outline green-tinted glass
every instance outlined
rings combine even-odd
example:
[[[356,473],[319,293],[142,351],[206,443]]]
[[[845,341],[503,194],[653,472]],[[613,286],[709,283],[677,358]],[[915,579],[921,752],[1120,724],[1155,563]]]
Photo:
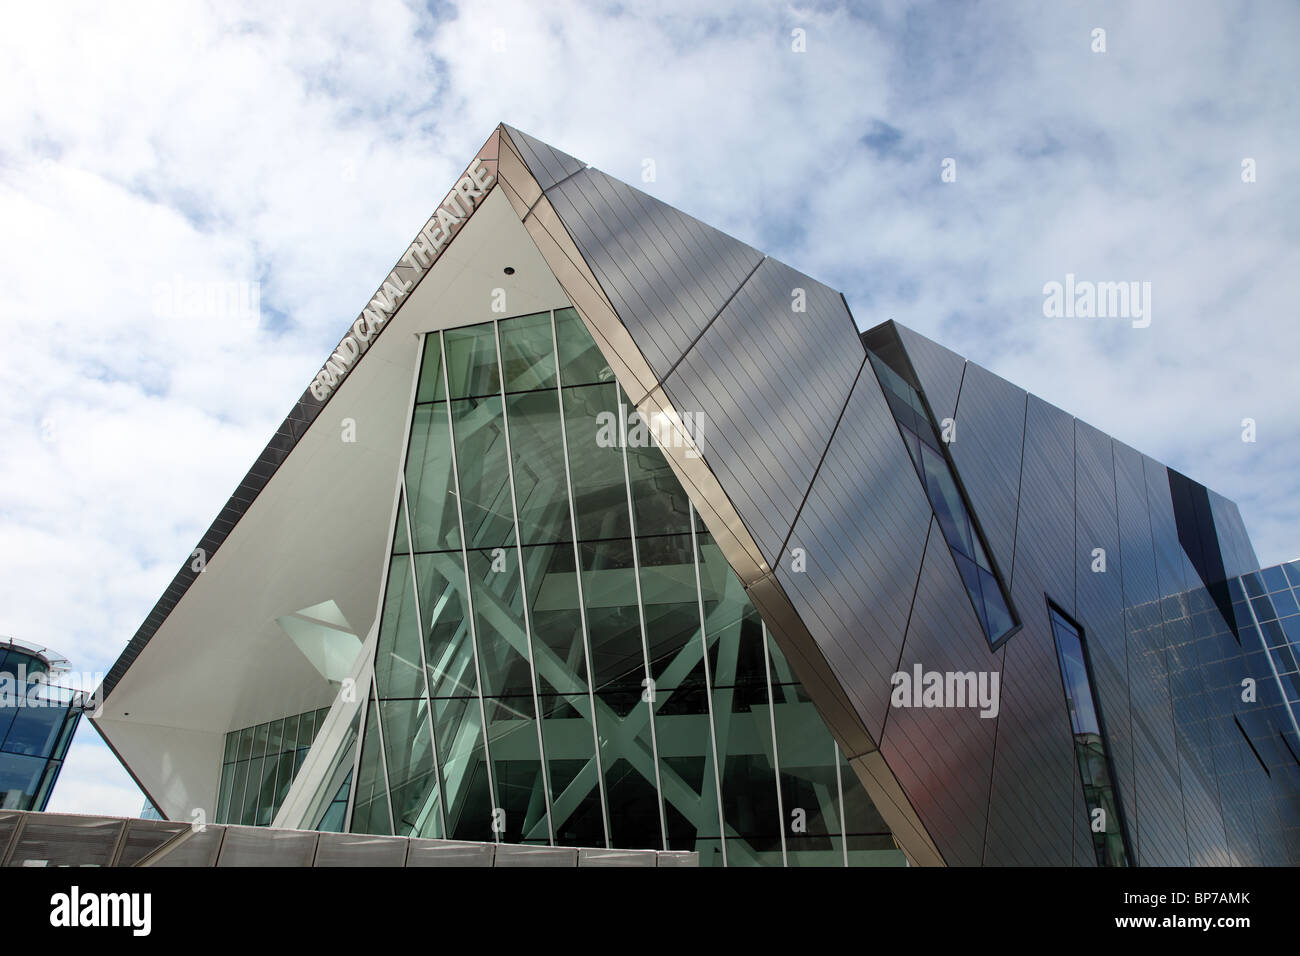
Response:
[[[506,398],[517,506],[521,539],[525,545],[571,540],[570,523],[559,396],[554,390],[511,395]]]
[[[517,552],[514,547],[468,552],[469,572],[480,661],[480,674],[484,696],[501,697],[531,694],[533,689]]]
[[[479,702],[476,698],[437,699],[433,702],[435,735],[438,742],[445,798],[446,824],[449,838],[482,841],[493,841],[492,812],[498,806],[491,792],[484,749],[483,730]]]
[[[484,698],[498,806],[504,811],[502,838],[504,842],[549,844],[550,840],[546,814],[545,791],[532,696]]]
[[[629,416],[627,437],[628,467],[636,519],[636,531],[639,536],[673,533],[690,533],[690,507],[689,498],[669,466],[660,447],[655,442],[652,433],[638,412],[632,411]]]
[[[257,807],[262,775],[262,769],[265,762],[265,757],[254,757],[249,761],[248,776],[244,789],[244,794],[242,810],[239,819],[239,823],[246,826],[255,825]]]
[[[582,582],[590,640],[593,688],[599,691],[618,688],[639,693],[646,675],[632,540],[622,539],[581,544]]]
[[[700,608],[696,584],[693,543],[690,533],[638,539],[637,543],[651,675],[660,688],[674,688],[687,679],[701,658],[703,646],[700,640]]]
[[[631,533],[621,444],[623,427],[620,422],[619,392],[614,385],[597,385],[563,390],[563,397],[568,449],[579,538],[584,541],[624,537]]]
[[[380,696],[385,699],[422,697],[425,693],[420,654],[420,623],[418,618],[409,555],[394,555],[391,561],[374,667],[376,685]]]
[[[380,750],[380,737],[378,727],[378,706],[372,694],[367,709],[359,772],[356,787],[351,832],[392,836],[392,826],[390,818]]]
[[[523,548],[523,559],[529,595],[529,605],[533,631],[533,646],[540,693],[583,693],[587,687],[584,638],[574,563],[573,545],[562,544]]]
[[[906,866],[906,858],[895,846],[890,832],[848,761],[841,754],[839,758],[841,787],[843,792],[843,809],[844,827],[848,849],[849,865],[894,866]]]
[[[235,778],[236,764],[226,764],[223,768],[220,785],[218,805],[214,822],[221,823],[227,822],[231,795]]]
[[[565,386],[588,384],[613,381],[613,373],[581,319],[572,307],[555,311],[556,333],[558,341],[561,384]]]
[[[238,823],[242,816],[242,809],[249,767],[249,760],[242,760],[234,765],[235,771],[233,779],[229,804],[224,822]]]
[[[660,818],[659,794],[656,788],[654,755],[651,722],[651,704],[642,698],[642,687],[619,687],[597,691],[597,721],[608,806],[611,845],[617,848],[645,848],[662,849],[664,844]]]
[[[426,703],[422,700],[381,701],[380,714],[382,720],[389,788],[397,835],[437,838],[441,836],[437,787]]]
[[[449,387],[451,399],[499,394],[500,388],[494,327],[492,322],[444,332]]]
[[[445,389],[442,371],[440,333],[434,332],[426,335],[416,399],[417,403],[437,400],[445,397]]]
[[[555,387],[556,378],[550,312],[543,312],[500,321],[499,330],[505,392],[514,392]]]
[[[606,845],[590,701],[586,694],[542,696],[539,700],[542,717],[542,729],[552,795],[552,819],[557,845],[598,847]]]
[[[255,820],[257,826],[266,826],[270,824],[274,811],[278,808],[275,802],[276,784],[281,755],[268,753],[264,761],[261,784],[259,789],[258,808]]]
[[[406,470],[406,486],[410,499],[411,534],[416,551],[435,551],[457,549],[461,546],[456,507],[454,476],[450,448],[450,429],[446,402],[415,407]],[[407,551],[404,515],[398,511],[395,552]]]
[[[505,430],[500,396],[452,401],[453,432],[455,436],[462,518],[468,547],[489,548],[514,544],[513,521]]]
[[[284,731],[283,735],[284,741],[284,748],[290,750],[299,745],[298,740],[298,733],[301,722],[301,715],[293,715],[285,718]]]
[[[421,610],[425,620],[425,663],[427,667],[430,696],[466,696],[478,692],[474,668],[474,650],[468,618],[468,603],[465,598],[466,584],[461,554],[454,552],[417,556],[416,563],[420,592]]]
[[[773,687],[775,705],[773,710],[780,776],[788,866],[843,866],[842,832],[839,817],[839,785],[837,779],[837,749],[816,708],[798,683]]]

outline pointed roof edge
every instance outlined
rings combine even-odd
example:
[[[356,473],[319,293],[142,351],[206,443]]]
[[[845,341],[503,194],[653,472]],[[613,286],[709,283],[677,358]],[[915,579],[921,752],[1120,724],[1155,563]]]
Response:
[[[93,699],[105,701],[217,551],[320,414],[339,387],[364,356],[392,318],[454,240],[459,232],[495,186],[502,127],[499,123],[379,285],[254,462],[106,674]]]

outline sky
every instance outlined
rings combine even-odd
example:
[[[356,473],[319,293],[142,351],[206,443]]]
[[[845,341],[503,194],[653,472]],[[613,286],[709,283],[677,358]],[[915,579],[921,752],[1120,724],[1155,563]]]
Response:
[[[844,291],[862,328],[895,318],[1238,502],[1262,565],[1298,557],[1300,422],[1296,403],[1300,261],[1300,7],[1292,3],[873,3],[869,5],[667,2],[280,3],[2,3],[0,49],[0,433],[0,633],[56,647],[82,672],[106,672],[360,308],[497,123],[505,121]],[[87,722],[83,720],[49,809],[136,815],[144,798]],[[1151,283],[1146,318],[1045,316],[1045,285],[1075,281]],[[247,309],[214,309],[194,300],[194,289],[248,289]],[[1255,442],[1243,441],[1243,419],[1254,420]]]

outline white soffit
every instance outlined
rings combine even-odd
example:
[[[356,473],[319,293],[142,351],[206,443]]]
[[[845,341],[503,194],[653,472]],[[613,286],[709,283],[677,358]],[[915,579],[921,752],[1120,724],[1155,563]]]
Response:
[[[125,756],[133,724],[220,733],[332,703],[331,685],[277,623],[280,618],[332,601],[353,634],[367,634],[377,614],[414,373],[418,358],[417,333],[567,306],[566,298],[507,199],[494,187],[344,381],[108,697],[98,727]],[[355,443],[344,442],[342,421],[355,420]],[[505,312],[493,312],[499,289],[505,292]]]

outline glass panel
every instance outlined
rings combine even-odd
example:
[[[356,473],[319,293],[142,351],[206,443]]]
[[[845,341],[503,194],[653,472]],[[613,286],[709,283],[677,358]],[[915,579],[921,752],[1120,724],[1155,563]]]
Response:
[[[646,676],[637,590],[633,545],[630,539],[585,543],[580,546],[582,565],[582,584],[591,646],[593,687],[598,691],[617,687],[639,696]]]
[[[499,806],[504,812],[501,841],[511,843],[532,843],[549,844],[549,830],[546,815],[546,795],[543,780],[533,700],[531,695],[499,698],[486,698],[484,702],[488,723],[489,749],[493,763],[494,779]]]
[[[439,819],[438,796],[426,703],[422,700],[381,701],[380,710],[383,727],[390,794],[397,835],[436,838],[441,836],[441,824]]]
[[[630,525],[621,442],[619,391],[613,385],[597,385],[563,390],[563,400],[574,501],[580,540],[591,540],[626,537],[630,534]]]
[[[609,815],[611,846],[618,848],[663,848],[663,835],[660,823],[659,795],[656,786],[650,703],[642,699],[641,687],[620,686],[598,690],[596,695],[598,727]]]
[[[614,378],[612,371],[575,310],[571,308],[556,310],[555,317],[558,342],[561,382],[564,386],[609,382]]]
[[[578,600],[577,579],[574,568],[573,545],[567,544],[524,548],[523,557],[530,597],[529,602],[534,639],[533,644],[540,693],[581,693],[587,690],[587,676],[581,611]]]
[[[225,822],[238,823],[242,817],[242,809],[249,768],[249,760],[241,760],[235,766],[235,771],[232,785],[230,801]]]
[[[690,532],[690,506],[688,496],[668,464],[663,453],[637,411],[630,412],[628,427],[628,463],[638,535]]]
[[[369,834],[392,835],[392,827],[383,777],[378,726],[378,707],[372,693],[367,709],[359,772],[355,794],[351,832]]]
[[[227,823],[231,795],[234,783],[236,767],[234,763],[223,765],[220,787],[218,805],[215,822],[220,823]]]
[[[499,394],[500,390],[494,327],[491,322],[447,331],[444,334],[446,345],[447,366],[451,399]]]
[[[811,701],[799,683],[773,686],[775,725],[788,866],[843,866],[843,850],[838,806],[837,753],[834,742]]]
[[[843,795],[842,811],[845,830],[849,865],[906,865],[905,855],[895,847],[892,835],[850,764],[839,754],[840,778]]]
[[[416,605],[409,557],[405,555],[394,555],[391,560],[383,614],[374,666],[376,687],[382,699],[423,697],[425,690],[421,672],[420,639],[420,625],[416,612]]]
[[[1053,609],[1051,617],[1074,738],[1077,757],[1098,866],[1127,866],[1119,812],[1111,780],[1109,762],[1089,678],[1082,638],[1077,628]],[[1100,812],[1104,830],[1098,832],[1093,828]]]
[[[490,696],[530,695],[533,690],[517,552],[514,547],[468,552],[469,567],[479,654],[479,670],[484,694]]]
[[[438,742],[445,796],[446,823],[449,838],[462,840],[493,841],[492,814],[496,804],[491,794],[484,750],[482,721],[477,698],[446,698],[433,701],[436,738]]]
[[[1267,589],[1272,592],[1290,589],[1285,574],[1281,566],[1273,566],[1262,570],[1260,574]]]
[[[554,387],[556,382],[550,312],[544,312],[500,321],[499,330],[506,392],[514,392]]]
[[[262,771],[265,761],[265,757],[254,757],[248,763],[248,775],[244,790],[243,805],[239,820],[240,825],[251,826],[256,824],[256,813],[262,775]]]
[[[558,393],[547,391],[507,396],[507,408],[520,532],[524,545],[571,540],[570,522]]]
[[[426,334],[419,382],[417,388],[416,402],[420,403],[446,398],[441,363],[441,351],[440,332]]]
[[[671,688],[684,681],[701,658],[703,647],[699,637],[700,613],[696,584],[693,542],[689,534],[638,539],[637,543],[651,675],[660,687]]]
[[[454,552],[416,556],[416,564],[420,589],[420,605],[425,621],[425,662],[428,669],[429,693],[433,696],[457,696],[477,693],[477,682],[474,667],[474,649],[467,616],[468,604],[464,599],[465,579],[461,555]]]
[[[600,847],[606,845],[589,697],[585,694],[543,696],[539,700],[542,717],[542,729],[552,796],[552,819],[557,844],[565,846]]]
[[[451,466],[450,431],[445,403],[418,406],[413,413],[413,421],[406,467],[406,486],[410,499],[411,534],[416,551],[434,551],[459,549],[460,539],[456,510],[454,478]],[[407,548],[404,516],[398,511],[394,552],[405,552]]]
[[[500,396],[453,401],[452,410],[463,521],[468,546],[478,548],[513,544],[513,524],[505,430]]]

